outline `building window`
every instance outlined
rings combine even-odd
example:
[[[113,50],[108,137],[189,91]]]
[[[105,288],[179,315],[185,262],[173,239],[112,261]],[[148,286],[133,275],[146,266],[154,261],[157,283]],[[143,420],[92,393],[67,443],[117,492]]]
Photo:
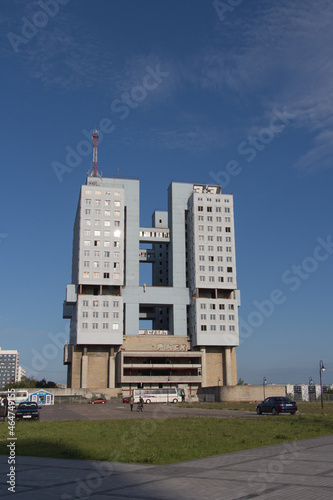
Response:
[[[222,218],[219,216],[216,217],[216,222],[222,222]]]
[[[114,322],[112,326],[113,330],[118,330],[119,328],[119,324],[115,323]]]
[[[114,210],[114,217],[120,217],[120,211],[118,210]]]
[[[225,331],[225,325],[220,325],[220,331]]]
[[[113,279],[118,280],[119,278],[119,273],[114,273],[113,275]]]
[[[225,213],[230,213],[230,208],[226,207],[225,209]]]
[[[200,319],[202,320],[206,320],[206,314],[201,314]]]
[[[214,256],[208,256],[208,260],[212,262],[214,261]]]
[[[93,318],[98,318],[99,313],[96,311],[94,311],[93,314]]]
[[[91,213],[91,209],[85,209],[85,213],[86,215],[90,215]]]
[[[118,237],[119,238],[121,234],[121,231],[119,230],[115,230],[114,233],[114,237]]]
[[[114,247],[119,248],[120,246],[120,242],[119,241],[115,241],[114,243]]]
[[[91,233],[92,232],[88,229],[86,229],[85,228],[84,233],[85,236],[89,236]]]
[[[104,251],[104,257],[110,257],[110,251]]]
[[[205,266],[201,265],[199,267],[199,271],[204,272],[205,270]]]
[[[199,245],[199,251],[204,251],[204,245]]]
[[[90,251],[88,250],[84,250],[84,255],[85,257],[89,257],[90,255]]]
[[[234,304],[229,304],[228,309],[230,310],[234,310]]]
[[[231,243],[231,237],[226,237],[225,240],[226,238],[226,242]]]
[[[210,305],[210,309],[213,310],[215,310],[215,304],[211,303]]]
[[[221,212],[221,207],[216,207],[216,212]]]
[[[103,301],[103,307],[109,307],[109,301]]]
[[[92,323],[92,328],[94,329],[98,329],[98,323]]]
[[[199,215],[198,218],[199,221],[203,221],[204,219],[203,215]]]
[[[87,318],[88,318],[88,311],[83,311],[82,313],[82,317]]]
[[[220,321],[224,321],[225,319],[225,315],[224,314],[220,314],[219,317]]]
[[[199,280],[200,278],[200,282],[204,282],[205,280],[205,276],[200,275],[200,276]]]
[[[109,324],[107,323],[103,323],[103,330],[108,329],[109,329]]]
[[[203,206],[198,206],[198,211],[200,212],[201,211],[202,213],[203,209]]]
[[[89,272],[83,272],[83,278],[89,278],[90,276]]]
[[[201,325],[201,331],[207,331],[207,326],[205,325]]]
[[[214,271],[214,266],[209,266],[209,271]]]
[[[110,262],[106,261],[108,262],[104,262],[104,268],[109,268],[110,266]]]
[[[210,320],[215,320],[216,319],[216,315],[215,314],[211,314],[210,316]]]
[[[199,255],[199,261],[205,261],[205,256],[203,255]]]
[[[218,282],[220,282],[220,283],[224,282],[224,278],[220,276],[218,278]]]
[[[110,217],[111,215],[111,210],[104,210],[104,214],[106,217]]]
[[[83,302],[82,302],[84,307],[88,307],[88,300],[83,300]]]
[[[85,202],[86,200],[86,205],[91,205],[91,199],[86,199]]]
[[[96,199],[95,201],[95,205],[98,206],[100,206],[101,202],[101,200],[100,199]]]
[[[212,212],[212,207],[211,206],[207,206],[207,212]]]
[[[107,312],[103,312],[103,316],[104,320],[105,318],[109,318],[109,313]]]
[[[225,217],[225,221],[226,223],[230,223],[230,219],[231,221],[230,217]]]
[[[230,325],[229,327],[229,331],[233,331],[234,333],[235,329],[235,326],[234,325]]]
[[[232,251],[231,247],[226,247],[226,252],[231,252]]]
[[[89,261],[84,261],[84,267],[87,267],[85,268],[89,267],[90,264]]]
[[[86,225],[89,226],[91,225],[91,219],[86,219],[85,222]]]
[[[119,301],[113,301],[113,307],[119,307]]]
[[[98,307],[99,305],[99,301],[94,300],[93,303],[93,307]]]
[[[204,310],[206,309],[206,304],[205,303],[201,303],[200,305],[201,309],[205,309]]]
[[[103,274],[104,279],[109,279],[110,275],[110,274],[106,272],[106,273]]]
[[[98,279],[99,279],[100,273],[98,272],[94,272],[93,274],[93,278]]]
[[[120,221],[116,220],[114,222],[114,226],[117,227],[121,226],[120,225]]]
[[[229,283],[233,282],[233,278],[232,277],[228,277],[227,280]]]
[[[234,315],[229,315],[229,319],[230,321],[234,321],[235,318]]]
[[[94,261],[93,266],[95,268],[99,268],[100,264],[100,262],[98,261]]]
[[[207,228],[209,232],[212,232],[213,230],[213,226],[208,226]]]
[[[207,220],[208,222],[212,222],[213,221],[213,217],[211,216],[207,216]]]
[[[199,231],[204,231],[204,226],[203,225],[199,225],[198,228]]]
[[[114,206],[119,207],[120,207],[120,201],[114,201]]]
[[[82,323],[82,329],[88,329],[88,323]]]
[[[211,331],[216,331],[216,325],[211,325],[210,328]]]
[[[232,262],[232,257],[227,257],[226,260],[228,262]]]
[[[222,227],[221,226],[217,226],[216,229],[217,232],[222,232]]]
[[[109,220],[104,220],[104,226],[106,227],[110,227],[111,225],[111,221]]]

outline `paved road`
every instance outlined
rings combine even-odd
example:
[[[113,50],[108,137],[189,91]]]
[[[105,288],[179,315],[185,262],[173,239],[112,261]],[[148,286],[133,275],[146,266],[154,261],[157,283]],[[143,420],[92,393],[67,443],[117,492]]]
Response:
[[[179,417],[190,416],[210,416],[222,418],[264,418],[263,416],[259,417],[254,412],[248,411],[216,410],[212,410],[196,408],[184,408],[172,405],[156,404],[144,405],[144,412],[136,412],[136,404],[131,413],[129,404],[117,403],[109,403],[92,405],[88,404],[70,405],[63,405],[45,406],[40,411],[40,421],[65,420],[94,420],[113,419],[154,418]]]
[[[7,455],[0,456],[0,493],[1,499],[13,498],[17,500],[69,500],[73,499],[118,500],[246,500],[331,500],[333,489],[333,435],[324,437],[282,444],[161,466],[44,458],[30,457],[16,457],[15,493],[8,491],[7,476],[9,468]]]

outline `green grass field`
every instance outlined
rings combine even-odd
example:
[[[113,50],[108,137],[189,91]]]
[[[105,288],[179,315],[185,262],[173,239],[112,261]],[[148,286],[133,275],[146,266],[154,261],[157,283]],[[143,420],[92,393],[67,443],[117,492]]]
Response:
[[[18,422],[15,429],[17,455],[38,456],[138,463],[165,464],[274,444],[333,434],[333,408],[326,407],[329,415],[315,414],[321,410],[314,405],[309,409],[305,406],[307,414],[292,416],[288,415],[275,417],[270,415],[252,419],[232,418],[223,419],[211,417],[194,417],[153,419],[86,421]],[[0,454],[8,455],[7,444],[8,431],[6,423],[0,425]]]

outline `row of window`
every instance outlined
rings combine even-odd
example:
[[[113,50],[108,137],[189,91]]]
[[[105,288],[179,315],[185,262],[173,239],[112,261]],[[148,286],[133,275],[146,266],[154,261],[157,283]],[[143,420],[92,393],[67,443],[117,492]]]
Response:
[[[210,325],[210,331],[217,331],[217,326],[219,326],[219,330],[222,331],[226,331],[226,326],[224,325]],[[235,332],[236,330],[235,325],[229,325],[228,330],[231,332]],[[207,331],[207,325],[201,325],[201,331]]]
[[[113,206],[118,207],[122,206],[121,205],[120,201],[115,200],[113,203]],[[111,200],[104,200],[104,206],[111,206]],[[87,205],[92,205],[92,200],[88,198],[86,198],[85,203]],[[96,206],[100,206],[101,204],[101,199],[95,199],[95,204]]]
[[[224,322],[226,317],[225,314],[220,314],[219,316],[219,320]],[[228,317],[229,321],[234,321],[235,319],[235,315],[231,314],[229,314]],[[216,320],[216,314],[210,314],[209,320]],[[207,319],[207,315],[205,314],[201,314],[200,317],[201,320],[205,320]]]
[[[107,219],[105,220],[104,221],[104,226],[106,227],[110,227],[111,225],[111,220]],[[97,219],[94,220],[94,225],[97,226],[101,226],[101,220]],[[90,223],[92,223],[91,219],[85,219],[85,223],[87,226],[91,226],[92,224]],[[119,227],[120,225],[120,220],[114,220],[114,225],[115,227]]]
[[[103,279],[110,279],[110,273],[106,272],[105,273],[93,272],[93,276],[91,276],[95,279],[99,279],[101,277],[100,274],[103,274]],[[83,278],[88,279],[90,278],[90,272],[84,271],[83,274]],[[120,278],[120,274],[118,273],[113,273],[113,279],[115,280],[119,280]]]
[[[215,270],[215,266],[208,266],[208,270],[209,272],[213,272]],[[217,271],[219,272],[223,272],[224,270],[223,266],[217,266]],[[206,266],[202,265],[199,266],[199,271],[205,272],[204,271]],[[227,272],[233,272],[233,268],[231,267],[227,267]]]
[[[209,226],[202,225],[198,225],[198,230],[201,231],[205,231],[206,228],[208,232],[222,232],[222,226],[216,226],[214,229],[214,226],[208,225]],[[231,228],[230,227],[226,227],[225,230],[225,232],[231,232]]]
[[[198,215],[197,221],[204,221],[205,219],[206,218],[202,215]],[[216,223],[222,223],[222,217],[216,217],[215,220]],[[213,216],[207,216],[206,219],[209,222],[213,222]],[[225,217],[225,221],[228,221],[230,224],[230,217]],[[228,232],[230,232],[230,227],[229,230]]]
[[[207,241],[212,242],[214,242],[214,236],[212,235],[207,235]],[[201,234],[199,235],[198,236],[198,240],[201,241],[205,241],[205,235]],[[223,237],[221,236],[216,236],[216,240],[217,242],[221,242],[223,241]],[[224,238],[226,242],[231,242],[231,237],[228,236]]]
[[[99,240],[92,240],[94,241],[88,240],[84,240],[84,246],[87,247],[93,246],[96,247],[100,247],[101,245],[101,241]],[[105,248],[111,247],[111,242],[109,241],[105,241],[104,240],[103,245]],[[120,242],[118,241],[114,241],[113,243],[113,247],[118,248],[120,247]],[[115,231],[114,234],[115,237],[120,237],[120,231]],[[93,245],[90,244],[94,243],[93,244]]]
[[[210,255],[208,255],[208,259],[206,259],[210,262],[214,262],[214,256]],[[204,262],[205,260],[205,255],[199,255],[199,261]],[[217,259],[218,262],[223,262],[223,257],[218,256]],[[223,252],[222,247],[217,247],[217,251],[219,252]],[[229,252],[231,252],[231,247],[229,251],[228,248],[230,247],[226,247],[226,251]],[[229,262],[228,259],[227,261]]]
[[[92,268],[100,268],[100,261],[95,261],[91,264],[93,264]],[[113,268],[115,269],[119,269],[120,267],[120,262],[113,262]],[[103,264],[104,269],[105,268],[109,268],[110,267],[110,263],[109,261],[105,261]],[[84,267],[86,268],[90,267],[90,261],[84,261]]]
[[[101,317],[105,318],[103,319],[108,319],[109,317],[109,313],[108,311],[104,311],[101,313]],[[99,311],[93,311],[92,313],[92,317],[98,319],[100,314]],[[112,314],[112,318],[115,319],[119,319],[119,312],[115,311]],[[84,318],[88,318],[89,316],[89,312],[87,311],[82,311],[82,317]]]
[[[206,210],[208,213],[212,213],[213,212],[213,208],[212,206],[208,206],[207,205]],[[199,212],[203,212],[204,211],[204,207],[201,205],[200,204],[197,208]],[[222,212],[221,207],[215,207],[215,211],[218,213],[220,213]],[[230,209],[229,207],[225,207],[224,212],[226,213],[230,213]]]
[[[220,245],[216,246],[216,251],[219,252],[223,252],[223,246],[218,246]],[[205,246],[201,244],[199,245],[198,246],[198,250],[201,251],[205,251]],[[214,251],[214,246],[212,245],[208,245],[207,250],[210,251]],[[229,253],[232,252],[232,248],[227,246],[225,250],[225,251]]]
[[[213,276],[208,276],[208,280],[206,281],[213,283],[211,282],[215,282],[215,277]],[[218,276],[216,281],[220,283],[224,282],[224,277],[220,276]],[[199,281],[201,282],[205,282],[206,280],[204,275],[200,275],[199,277]],[[227,281],[228,283],[232,283],[233,282],[233,278],[231,277],[227,277]]]
[[[114,300],[110,301],[108,300],[104,300],[102,301],[101,301],[101,305],[104,307],[109,307],[110,305],[110,303],[112,303],[112,307],[115,308],[119,307],[119,300]],[[100,302],[99,300],[93,300],[92,303],[93,307],[99,307],[100,303]],[[82,302],[83,307],[89,307],[89,300],[84,299]]]
[[[97,250],[96,249],[93,253],[93,256],[96,257],[100,257],[101,252]],[[106,258],[110,258],[110,251],[104,251],[103,256]],[[84,257],[90,257],[90,250],[84,250]],[[113,258],[120,258],[120,252],[113,252]]]
[[[210,303],[209,305],[211,310],[219,309],[220,310],[225,310],[225,304],[221,304]],[[235,308],[234,304],[228,304],[228,309],[230,310],[234,310]],[[205,303],[201,303],[200,306],[201,309],[205,310],[207,304]],[[218,305],[219,307],[217,308],[216,306]]]
[[[95,330],[101,329],[100,328],[99,323],[92,323],[92,329]],[[102,329],[104,330],[108,330],[110,326],[110,324],[108,323],[102,323]],[[113,323],[112,326],[112,330],[119,330],[119,324],[117,323]],[[83,324],[82,322],[82,328],[83,330],[87,330],[89,328],[88,323],[84,322]]]

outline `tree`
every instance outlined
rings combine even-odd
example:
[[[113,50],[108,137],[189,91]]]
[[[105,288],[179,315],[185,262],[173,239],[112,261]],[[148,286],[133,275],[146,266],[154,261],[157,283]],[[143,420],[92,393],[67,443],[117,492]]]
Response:
[[[237,385],[244,385],[244,380],[240,377],[238,381]]]

